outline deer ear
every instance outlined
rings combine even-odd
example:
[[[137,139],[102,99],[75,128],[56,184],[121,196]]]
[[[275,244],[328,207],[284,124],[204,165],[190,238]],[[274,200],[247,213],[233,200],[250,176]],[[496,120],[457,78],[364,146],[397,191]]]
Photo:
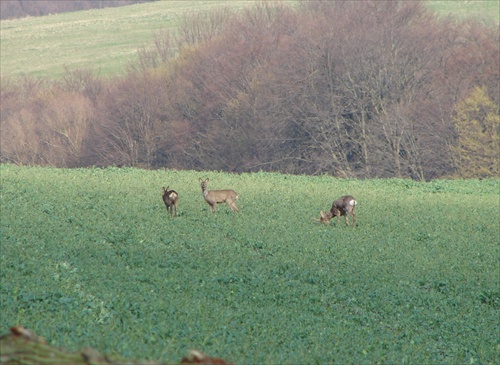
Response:
[[[209,180],[208,176],[205,181],[208,182]]]

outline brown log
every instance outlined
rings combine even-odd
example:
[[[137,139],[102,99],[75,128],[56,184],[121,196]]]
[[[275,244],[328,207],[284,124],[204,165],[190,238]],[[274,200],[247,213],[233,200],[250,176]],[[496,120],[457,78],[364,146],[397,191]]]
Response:
[[[13,365],[65,365],[69,364],[74,365],[116,365],[120,364],[135,365],[168,365],[165,363],[161,363],[153,361],[135,360],[129,360],[116,356],[110,357],[106,354],[102,354],[90,348],[75,352],[67,352],[50,345],[46,342],[44,338],[37,335],[21,326],[15,326],[10,329],[10,333],[0,337],[0,364]],[[229,365],[231,364],[221,359],[209,357],[198,351],[192,350],[189,355],[181,360],[181,363],[188,364],[219,365]]]

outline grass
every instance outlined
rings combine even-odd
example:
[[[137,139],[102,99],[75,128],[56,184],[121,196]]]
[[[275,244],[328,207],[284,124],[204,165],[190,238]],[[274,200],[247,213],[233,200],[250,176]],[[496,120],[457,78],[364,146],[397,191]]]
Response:
[[[486,24],[498,27],[500,22],[500,0],[464,0],[466,1],[458,0],[428,0],[428,4],[431,9],[444,16],[450,15],[451,16],[461,20],[467,18],[474,18]]]
[[[119,7],[50,15],[41,17],[32,17],[1,21],[1,34],[0,43],[2,56],[0,61],[1,75],[27,75],[57,78],[64,74],[65,66],[71,69],[86,68],[96,69],[104,76],[122,73],[130,62],[134,61],[139,47],[152,42],[153,34],[162,29],[176,29],[182,16],[191,11],[205,11],[222,6],[238,8],[252,4],[255,1],[239,0],[229,2],[224,0],[204,1],[189,0],[187,1],[164,1]]]
[[[221,6],[230,6],[235,9],[250,6],[257,1],[250,0],[174,1],[169,0],[121,7],[50,15],[42,17],[32,17],[0,21],[0,40],[0,64],[1,76],[11,75],[13,76],[28,75],[39,77],[60,78],[64,73],[65,66],[70,69],[97,69],[102,76],[111,76],[125,72],[127,65],[136,59],[137,49],[146,44],[151,44],[153,35],[161,29],[176,29],[182,15],[194,10],[205,11]],[[468,16],[480,17],[488,22],[492,19],[497,26],[499,22],[499,0],[489,1],[428,1],[430,8],[442,14],[450,13],[461,18]]]
[[[235,175],[213,172],[125,169],[62,169],[0,165],[1,242],[0,329],[4,334],[11,325],[20,324],[47,338],[52,344],[70,350],[91,346],[101,351],[136,358],[176,361],[192,348],[242,364],[311,363],[414,363],[471,363],[494,364],[499,361],[498,326],[500,295],[498,264],[499,250],[499,180],[434,181],[426,183],[403,180],[355,180],[260,173]],[[326,226],[313,221],[320,209],[328,209],[334,198],[351,193],[360,201],[357,210],[359,226],[353,229],[342,224]],[[241,213],[231,213],[227,206],[219,206],[218,213],[210,215],[197,179],[210,176],[209,189],[233,188],[239,193]],[[161,187],[169,185],[180,193],[179,216],[171,220],[161,200]]]

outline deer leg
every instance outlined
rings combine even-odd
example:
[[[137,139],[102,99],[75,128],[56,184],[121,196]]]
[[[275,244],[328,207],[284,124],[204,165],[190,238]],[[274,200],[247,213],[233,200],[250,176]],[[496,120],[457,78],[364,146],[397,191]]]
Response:
[[[228,197],[225,201],[225,202],[231,210],[231,211],[235,211],[237,208],[235,206],[234,200],[233,200],[229,198]]]
[[[230,204],[230,207],[232,211],[239,211],[239,209],[236,205],[234,201],[233,200]]]
[[[350,213],[352,214],[353,220],[353,226],[356,226],[356,217],[354,213],[355,212]]]

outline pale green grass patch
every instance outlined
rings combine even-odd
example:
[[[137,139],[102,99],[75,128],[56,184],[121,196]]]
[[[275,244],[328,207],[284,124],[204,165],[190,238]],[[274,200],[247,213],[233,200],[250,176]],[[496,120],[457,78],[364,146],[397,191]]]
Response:
[[[229,6],[236,9],[252,5],[255,1],[162,1],[150,3],[132,5],[123,7],[84,11],[1,21],[0,48],[2,56],[0,62],[2,76],[26,74],[36,76],[60,77],[64,72],[65,66],[71,69],[90,68],[99,70],[101,75],[110,75],[124,72],[127,65],[135,59],[139,47],[152,42],[153,34],[162,29],[174,29],[183,15],[193,11],[206,11],[222,6]]]
[[[488,25],[499,26],[500,22],[500,0],[428,0],[428,4],[431,9],[444,16],[448,15],[456,18],[460,20],[468,18],[475,18]]]
[[[41,17],[32,17],[0,21],[0,68],[2,76],[10,75],[14,76],[27,75],[60,78],[64,73],[64,68],[75,69],[94,69],[99,71],[102,77],[124,73],[128,65],[136,59],[138,49],[145,44],[151,45],[154,34],[163,29],[176,29],[182,16],[194,11],[208,11],[223,6],[237,9],[252,6],[259,1],[247,1],[243,0],[229,1],[220,0],[214,1],[173,1],[169,0],[128,6],[50,15]],[[428,1],[430,8],[443,15],[451,14],[461,19],[471,16],[480,18],[489,23],[493,20],[498,27],[499,20],[499,1]]]

